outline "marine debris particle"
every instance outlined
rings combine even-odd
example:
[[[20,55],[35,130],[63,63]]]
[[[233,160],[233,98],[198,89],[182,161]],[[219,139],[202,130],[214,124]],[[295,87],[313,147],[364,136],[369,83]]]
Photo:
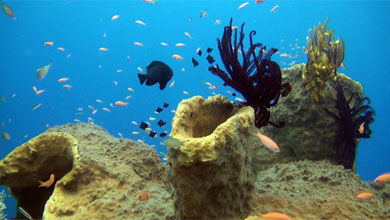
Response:
[[[164,142],[160,143],[168,148],[170,148],[179,149],[182,145],[183,147],[183,142],[182,142],[177,139],[173,138],[169,138],[169,139],[162,141]]]
[[[361,98],[358,93],[353,93],[348,100],[345,96],[343,89],[344,85],[341,85],[338,79],[336,79],[334,87],[336,91],[336,100],[335,107],[339,114],[332,112],[326,108],[324,108],[325,112],[334,119],[337,125],[336,137],[333,146],[336,151],[336,160],[338,164],[343,165],[345,169],[351,169],[354,167],[356,155],[357,145],[356,138],[369,138],[372,132],[369,126],[374,120],[373,115],[375,115],[375,110],[369,105],[371,100],[367,97]]]
[[[145,81],[147,86],[151,86],[157,83],[161,84],[160,85],[160,90],[163,90],[166,86],[169,80],[171,80],[173,73],[172,69],[166,64],[162,62],[158,61],[153,61],[146,67],[147,71],[147,74],[138,74],[138,76],[141,86]]]
[[[243,30],[244,24],[241,25],[241,30],[238,38],[237,36],[238,32],[236,28],[234,31],[235,35],[232,41],[233,26],[231,18],[230,25],[225,27],[222,39],[218,39],[218,48],[220,52],[223,63],[227,72],[220,69],[219,65],[209,67],[209,71],[223,80],[225,86],[226,84],[242,94],[246,101],[241,104],[244,106],[251,106],[255,111],[255,124],[257,128],[270,124],[276,127],[283,127],[284,121],[277,123],[270,121],[270,108],[277,104],[280,96],[284,97],[288,95],[292,88],[289,83],[282,84],[282,77],[280,68],[278,64],[270,60],[271,56],[278,51],[273,48],[270,50],[266,51],[266,47],[259,43],[253,43],[252,38],[256,31],[251,31],[249,35],[250,45],[246,53],[243,46],[244,35]],[[242,64],[240,63],[238,54],[241,47]],[[213,49],[209,48],[206,51],[210,53]]]

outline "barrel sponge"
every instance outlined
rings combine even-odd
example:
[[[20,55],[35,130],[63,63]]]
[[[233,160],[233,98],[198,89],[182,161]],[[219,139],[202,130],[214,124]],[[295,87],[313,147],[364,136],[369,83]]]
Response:
[[[78,142],[74,137],[69,134],[61,132],[46,132],[32,139],[16,148],[1,161],[0,162],[0,185],[6,185],[11,188],[19,188],[37,186],[39,180],[43,181],[47,179],[52,173],[55,174],[57,180],[62,177],[61,182],[65,182],[65,185],[73,180],[78,172],[81,170],[80,165],[80,156],[78,152]]]
[[[231,146],[234,142],[234,138],[240,137],[242,133],[248,134],[254,132],[249,130],[254,128],[254,110],[250,107],[246,107],[240,108],[222,95],[218,95],[205,100],[201,96],[196,96],[181,102],[178,107],[172,125],[172,129],[170,137],[179,140],[182,144],[179,149],[180,153],[173,149],[168,152],[176,155],[178,164],[189,166],[195,162],[201,161],[202,162],[212,161],[216,159],[224,146]]]

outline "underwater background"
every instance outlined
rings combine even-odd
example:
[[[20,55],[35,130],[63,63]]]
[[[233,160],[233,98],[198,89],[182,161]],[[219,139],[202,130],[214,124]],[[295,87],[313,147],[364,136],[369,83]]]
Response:
[[[356,172],[367,182],[390,169],[388,140],[390,119],[388,115],[390,87],[389,74],[390,28],[390,1],[278,1],[270,0],[257,4],[253,0],[238,11],[238,7],[248,1],[188,1],[160,0],[154,3],[141,0],[123,1],[58,1],[2,1],[15,12],[16,19],[12,19],[2,12],[0,16],[0,67],[0,95],[3,99],[0,103],[0,131],[8,133],[11,137],[0,139],[0,153],[1,159],[14,149],[52,126],[75,123],[75,119],[85,122],[91,121],[103,127],[114,136],[142,140],[156,149],[163,157],[167,149],[160,144],[165,138],[153,138],[131,122],[150,122],[152,130],[160,133],[171,130],[172,111],[181,100],[197,95],[205,97],[215,94],[222,94],[236,101],[236,99],[225,91],[233,89],[223,86],[223,81],[209,72],[205,53],[208,47],[213,48],[213,54],[217,64],[222,65],[217,48],[217,39],[222,36],[224,26],[233,18],[233,26],[245,22],[245,31],[256,30],[255,41],[280,50],[271,58],[284,69],[294,64],[307,63],[307,57],[303,50],[309,29],[329,18],[329,29],[336,29],[335,37],[343,37],[345,44],[344,69],[337,70],[362,84],[365,96],[369,97],[376,113],[375,121],[371,126],[372,134],[370,139],[362,139],[358,148]],[[172,80],[175,84],[171,88],[159,89],[157,85],[152,86],[140,85],[137,75],[139,66],[145,73],[146,67],[154,60],[162,61],[170,66],[174,73]],[[9,197],[5,200],[7,208],[5,213],[10,217],[15,215],[15,201]],[[37,81],[37,70],[51,62],[51,66],[45,78]],[[125,107],[109,106],[119,100],[129,103]],[[157,107],[163,107],[164,102],[170,105],[159,114],[155,114]],[[160,119],[168,123],[161,128],[156,124]],[[200,63],[195,68],[191,61],[192,56]],[[36,95],[33,86],[40,90],[46,90],[42,94]],[[171,57],[175,54],[182,55],[182,61]],[[59,83],[58,78],[69,78],[67,82]],[[195,52],[200,47],[204,54],[200,56]],[[281,53],[288,53],[291,57],[280,57]],[[98,110],[94,115],[88,105]],[[175,47],[178,42],[186,45],[181,47]],[[275,11],[271,12],[275,5],[280,5]],[[206,82],[216,86],[210,89]],[[45,45],[45,42],[53,42],[52,46]],[[138,46],[133,42],[140,42],[144,46]],[[142,21],[146,25],[138,24],[136,20]],[[36,109],[31,109],[38,104],[42,105]],[[103,107],[108,108],[110,112],[103,111]],[[119,15],[118,19],[111,19],[115,15]],[[165,42],[169,46],[163,46],[160,42]],[[108,51],[100,51],[103,46]],[[62,86],[71,85],[69,89]]]

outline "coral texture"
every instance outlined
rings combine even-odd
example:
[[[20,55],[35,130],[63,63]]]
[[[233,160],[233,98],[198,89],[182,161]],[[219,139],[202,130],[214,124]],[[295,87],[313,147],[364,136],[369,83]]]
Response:
[[[249,205],[252,198],[254,176],[250,165],[254,142],[260,141],[255,138],[254,113],[252,107],[245,107],[238,109],[225,97],[218,95],[205,100],[198,96],[182,101],[179,105],[172,126],[171,138],[177,139],[183,144],[177,148],[168,148],[168,178],[173,187],[173,197],[175,209],[175,215],[177,219],[233,219],[242,218],[249,210]]]
[[[20,191],[25,194],[35,202],[42,200],[42,211],[38,214],[45,219],[161,219],[170,218],[173,214],[173,204],[165,202],[171,197],[165,184],[165,167],[155,150],[143,144],[126,139],[118,139],[113,137],[100,127],[89,124],[72,124],[52,128],[32,140],[40,140],[40,148],[32,148],[31,141],[13,150],[21,153],[16,156],[12,153],[0,163],[1,171],[9,176],[13,175],[15,180],[3,177],[0,183],[8,185],[14,183],[21,187],[29,183],[29,190],[43,189],[38,188],[38,180],[46,180],[53,171],[59,179],[54,187],[44,189],[48,192],[48,196],[44,197],[39,193],[31,194],[31,192]],[[63,179],[72,173],[63,173],[64,177],[54,171],[53,163],[66,164],[61,157],[65,157],[65,151],[60,152],[55,150],[66,143],[67,139],[58,137],[53,139],[41,138],[58,134],[68,137],[73,136],[78,143],[80,159],[80,168],[74,182],[67,178],[65,185]],[[51,162],[43,168],[39,166],[40,161],[37,156],[43,154],[47,155],[51,152],[50,157],[44,158]],[[136,195],[142,192],[147,192],[151,195],[148,201],[141,201],[136,199]],[[10,165],[20,161],[22,169],[15,170]],[[38,215],[19,203],[33,217]],[[47,174],[37,175],[46,169]],[[29,152],[29,146],[33,151],[33,156]],[[37,159],[29,161],[30,156]],[[70,165],[67,172],[73,169]],[[13,158],[11,163],[8,158]]]
[[[390,185],[381,183],[376,183],[362,182],[359,176],[355,175],[351,170],[344,170],[343,166],[333,165],[327,161],[312,161],[304,160],[304,161],[285,163],[287,164],[277,164],[264,171],[259,172],[257,176],[255,189],[256,199],[253,205],[254,209],[250,216],[256,216],[270,212],[281,212],[287,214],[293,219],[317,220],[318,219],[390,219]],[[355,197],[362,191],[366,191],[374,193],[374,197],[367,200],[359,200]]]

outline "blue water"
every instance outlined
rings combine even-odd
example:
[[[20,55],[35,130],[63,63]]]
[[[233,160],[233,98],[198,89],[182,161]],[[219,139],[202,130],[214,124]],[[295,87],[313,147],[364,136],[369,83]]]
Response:
[[[245,22],[247,37],[251,29],[257,30],[254,40],[270,47],[280,48],[280,52],[299,56],[295,59],[281,58],[278,53],[271,58],[286,68],[293,60],[297,63],[306,63],[306,56],[301,47],[306,45],[308,29],[330,17],[329,29],[336,29],[336,36],[342,36],[346,44],[345,73],[363,84],[365,95],[369,97],[376,112],[375,121],[371,126],[373,133],[371,139],[362,140],[358,149],[357,172],[364,180],[372,180],[381,173],[390,170],[388,141],[389,131],[389,84],[390,18],[390,1],[278,1],[268,0],[262,4],[255,4],[254,0],[241,10],[237,10],[238,6],[247,1],[165,1],[161,0],[155,5],[138,0],[129,1],[2,1],[12,8],[17,20],[12,20],[0,11],[0,96],[7,98],[5,103],[0,102],[0,121],[4,123],[0,130],[11,134],[11,140],[0,139],[0,156],[4,157],[16,147],[46,130],[46,126],[64,125],[78,119],[85,123],[90,116],[95,123],[104,127],[111,134],[117,137],[119,132],[126,138],[140,139],[149,144],[155,144],[157,152],[167,152],[161,144],[162,138],[150,138],[147,134],[131,135],[132,131],[141,131],[130,121],[143,122],[152,116],[158,119],[151,122],[153,129],[160,132],[169,131],[174,109],[181,100],[195,95],[210,96],[213,91],[203,84],[202,80],[217,86],[219,90],[214,91],[228,96],[222,80],[208,72],[208,64],[204,55],[207,47],[215,48],[213,54],[218,63],[222,65],[216,46],[216,38],[222,36],[224,27],[233,16],[235,26]],[[144,69],[152,60],[159,60],[168,64],[174,72],[175,85],[162,91],[156,86],[149,87],[139,84],[137,67]],[[36,69],[48,64],[52,59],[52,65],[45,79],[36,81]],[[15,202],[8,198],[6,214],[10,217],[14,216]],[[130,102],[128,106],[111,108],[109,104],[119,100]],[[166,101],[170,107],[158,115],[153,112]],[[194,69],[191,62],[193,55],[201,64]],[[40,95],[34,95],[33,86],[46,91]],[[156,124],[160,118],[168,124],[161,129]],[[62,77],[70,77],[69,81],[61,84],[56,81]],[[172,60],[172,54],[180,54],[184,60]],[[208,17],[199,18],[201,10],[208,10]],[[200,58],[195,52],[198,47],[202,48],[204,54]],[[269,11],[276,3],[280,6],[274,14]],[[99,110],[92,116],[88,104]],[[30,109],[39,102],[43,105],[34,111]],[[134,20],[143,20],[147,26],[136,24]],[[84,109],[84,115],[76,115],[79,107]],[[185,43],[186,47],[174,47],[177,42]],[[44,46],[45,41],[55,42],[53,46]],[[64,83],[73,86],[70,90],[63,88]],[[111,22],[111,17],[116,14],[121,17]],[[99,47],[106,47],[110,51],[100,52]],[[143,43],[143,47],[134,46],[135,41]],[[104,112],[101,107],[108,107],[112,112]],[[65,47],[65,52],[58,51],[57,47]],[[185,36],[184,32],[191,33],[192,39]],[[168,47],[161,46],[160,42],[169,43]],[[214,24],[217,19],[221,19],[221,24]],[[102,100],[104,104],[96,103],[96,99]],[[136,92],[127,91],[128,86]],[[124,98],[131,94],[129,101]],[[189,95],[182,94],[184,89]]]

